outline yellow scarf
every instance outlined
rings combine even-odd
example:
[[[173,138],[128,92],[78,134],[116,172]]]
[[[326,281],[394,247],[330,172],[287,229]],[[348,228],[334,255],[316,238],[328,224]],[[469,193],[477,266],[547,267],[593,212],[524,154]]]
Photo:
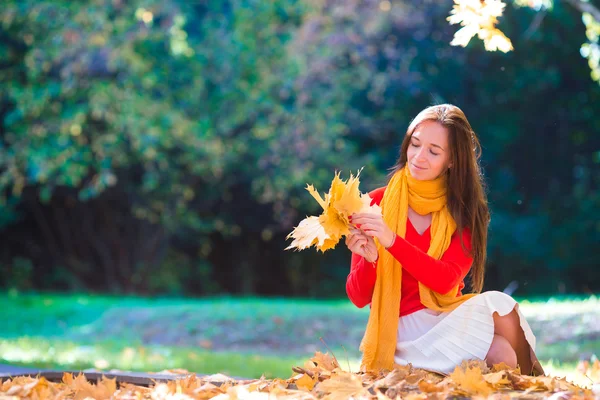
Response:
[[[389,227],[396,232],[399,237],[405,238],[409,206],[421,216],[432,212],[431,241],[427,254],[439,260],[449,246],[452,235],[456,229],[456,224],[447,207],[446,196],[446,178],[445,174],[432,181],[419,181],[412,177],[407,166],[395,173],[385,191],[381,204],[384,220]],[[371,310],[364,337],[360,346],[363,356],[361,370],[376,371],[382,369],[392,369],[394,365],[394,357],[397,341],[398,320],[401,294],[402,266],[385,248],[378,243],[379,260],[377,266],[377,277],[371,304]],[[474,295],[473,294],[457,297],[458,285],[445,295],[435,292],[419,282],[419,291],[421,303],[427,308],[438,311],[450,311]]]

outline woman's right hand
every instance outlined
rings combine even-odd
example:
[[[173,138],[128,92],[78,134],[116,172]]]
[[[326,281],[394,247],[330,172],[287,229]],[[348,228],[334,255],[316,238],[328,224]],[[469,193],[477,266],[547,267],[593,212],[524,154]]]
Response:
[[[377,247],[372,237],[366,234],[359,229],[351,228],[350,233],[345,240],[346,245],[350,251],[356,254],[361,256],[368,262],[372,263],[376,261],[378,257]]]

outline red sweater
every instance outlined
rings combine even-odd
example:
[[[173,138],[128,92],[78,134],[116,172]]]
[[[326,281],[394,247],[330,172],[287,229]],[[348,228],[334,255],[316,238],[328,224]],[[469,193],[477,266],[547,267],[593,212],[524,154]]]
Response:
[[[449,247],[439,260],[433,258],[427,254],[431,239],[430,227],[421,235],[417,232],[408,218],[405,238],[397,236],[395,242],[388,250],[402,265],[401,301],[399,315],[404,316],[425,308],[420,301],[418,281],[439,293],[446,293],[459,284],[459,296],[464,286],[464,279],[472,264],[472,258],[463,251],[457,231],[453,234]],[[369,263],[362,256],[352,253],[351,270],[347,278],[346,291],[349,298],[357,307],[361,308],[371,303],[377,275],[376,268],[377,262]],[[371,205],[381,203],[385,186],[368,193],[372,199]],[[468,229],[463,229],[463,240],[467,249],[471,249],[471,237]]]

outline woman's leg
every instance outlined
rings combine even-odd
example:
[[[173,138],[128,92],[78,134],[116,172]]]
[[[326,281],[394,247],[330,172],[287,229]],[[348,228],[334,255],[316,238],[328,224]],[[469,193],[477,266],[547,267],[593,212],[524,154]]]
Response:
[[[501,316],[497,313],[493,314],[495,327],[494,334],[503,337],[510,345],[516,355],[517,362],[523,374],[529,375],[534,372],[537,375],[543,375],[544,372],[535,355],[525,337],[523,330],[520,325],[520,317],[515,307],[508,315]]]
[[[509,366],[513,368],[517,368],[517,357],[516,353],[511,345],[506,338],[495,333],[492,343],[488,352],[485,360],[488,366],[491,367],[496,364],[503,362]]]

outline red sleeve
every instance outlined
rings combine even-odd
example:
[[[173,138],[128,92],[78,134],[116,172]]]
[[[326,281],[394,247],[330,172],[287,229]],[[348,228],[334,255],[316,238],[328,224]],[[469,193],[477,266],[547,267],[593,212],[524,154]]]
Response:
[[[463,251],[457,232],[451,240],[449,247],[439,260],[430,256],[404,239],[398,236],[393,244],[388,250],[415,279],[436,292],[443,294],[447,293],[453,288],[461,283],[468,273],[473,261],[471,257]],[[471,241],[470,233],[465,229],[463,232],[463,239],[467,250],[470,251]]]
[[[351,270],[347,278],[346,287],[346,291],[349,298],[357,307],[361,308],[371,303],[377,275],[376,267],[376,263],[368,263],[363,257],[356,254],[352,253]]]
[[[351,270],[347,278],[346,287],[346,291],[349,298],[357,307],[361,308],[371,303],[377,275],[376,267],[376,263],[368,263],[363,257],[356,254],[352,253],[351,264]],[[380,188],[368,193],[372,199],[371,205],[375,204],[379,204],[383,196],[384,188]]]

